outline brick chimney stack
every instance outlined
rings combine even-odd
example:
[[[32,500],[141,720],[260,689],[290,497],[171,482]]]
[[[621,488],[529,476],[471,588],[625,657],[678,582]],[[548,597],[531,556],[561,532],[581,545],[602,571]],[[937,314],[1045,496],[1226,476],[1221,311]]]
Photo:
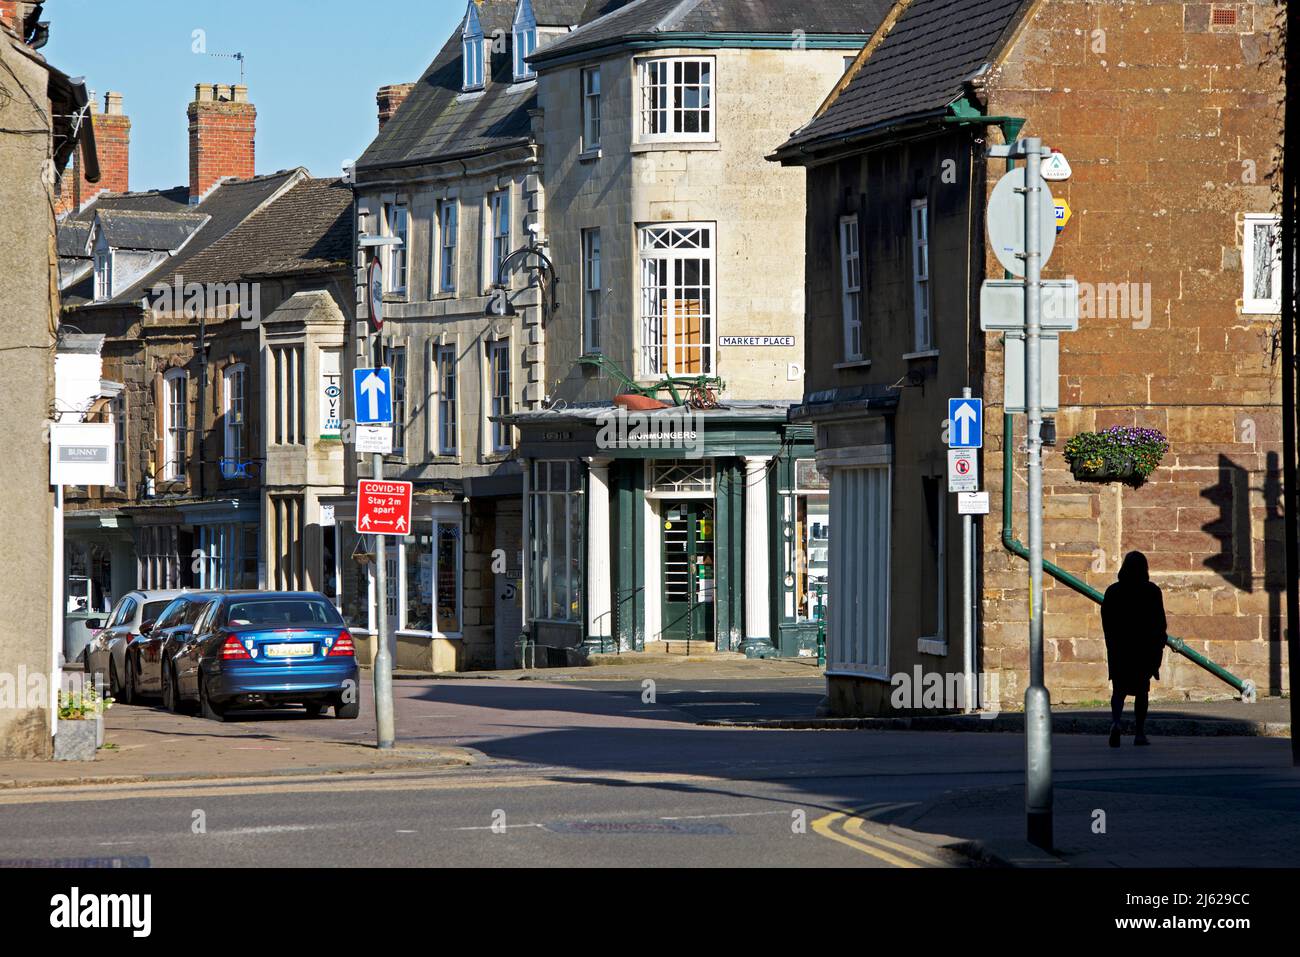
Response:
[[[195,97],[188,109],[190,157],[190,203],[198,203],[209,190],[225,177],[248,178],[255,175],[255,140],[256,108],[249,102],[247,87],[242,85],[198,84],[195,89]]]
[[[123,94],[111,91],[105,94],[103,112],[98,111],[98,105],[92,93],[90,118],[95,134],[97,155],[101,169],[101,179],[96,185],[86,182],[82,168],[80,150],[74,153],[72,167],[62,176],[56,210],[58,215],[79,210],[104,191],[123,193],[129,191],[129,152],[131,121],[123,112]]]
[[[414,88],[414,83],[390,84],[378,89],[377,96],[379,129],[383,129],[386,123],[395,113]]]

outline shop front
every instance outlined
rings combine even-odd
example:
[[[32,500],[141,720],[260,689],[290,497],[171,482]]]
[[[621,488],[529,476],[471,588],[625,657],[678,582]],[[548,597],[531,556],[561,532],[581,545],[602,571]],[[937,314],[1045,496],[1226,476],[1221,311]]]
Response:
[[[818,594],[824,594],[828,540],[828,490],[815,467],[811,430],[786,424],[786,404],[748,402],[710,411],[669,410],[632,414],[608,405],[521,414],[510,418],[521,432],[520,453],[525,461],[525,630],[537,649],[537,663],[563,664],[595,652],[662,650],[666,642],[698,644],[755,657],[816,655]]]
[[[356,499],[340,497],[331,502],[333,525],[326,537],[333,570],[325,575],[339,586],[330,594],[357,641],[359,658],[366,663],[373,660],[380,615],[385,616],[395,667],[435,671],[456,671],[464,635],[464,547],[466,512],[464,501],[417,495],[412,508],[411,535],[386,537],[386,594],[382,602],[377,602],[374,537],[356,533]]]

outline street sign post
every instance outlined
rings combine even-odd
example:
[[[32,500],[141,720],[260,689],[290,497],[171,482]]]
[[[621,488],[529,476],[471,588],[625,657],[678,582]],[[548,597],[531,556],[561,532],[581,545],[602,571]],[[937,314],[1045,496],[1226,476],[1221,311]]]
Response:
[[[376,425],[393,424],[392,403],[392,382],[391,369],[387,367],[378,368],[358,368],[353,370],[354,396],[354,407],[357,425]]]
[[[357,511],[357,532],[367,534],[407,536],[410,532],[413,489],[413,483],[404,481],[376,480],[360,480],[358,486]]]
[[[983,408],[981,399],[968,397],[948,399],[949,431],[949,449],[980,449],[983,444]]]

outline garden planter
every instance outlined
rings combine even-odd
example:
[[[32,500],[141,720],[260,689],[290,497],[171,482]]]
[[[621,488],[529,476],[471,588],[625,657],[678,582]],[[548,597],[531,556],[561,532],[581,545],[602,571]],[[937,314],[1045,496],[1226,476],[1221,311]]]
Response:
[[[1130,458],[1109,460],[1098,465],[1090,467],[1089,463],[1080,462],[1071,464],[1072,474],[1076,480],[1081,481],[1108,482],[1113,481],[1127,481],[1133,479],[1137,472],[1136,463]]]
[[[622,394],[614,398],[614,404],[628,411],[637,412],[652,411],[665,409],[670,407],[668,404],[650,397],[633,394]]]
[[[95,718],[81,719],[60,718],[54,738],[54,760],[59,761],[91,761],[95,758],[98,722]]]

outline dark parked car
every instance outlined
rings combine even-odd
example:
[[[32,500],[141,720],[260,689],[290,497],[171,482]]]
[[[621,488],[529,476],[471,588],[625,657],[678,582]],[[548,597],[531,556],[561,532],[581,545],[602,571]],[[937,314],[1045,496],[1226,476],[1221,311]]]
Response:
[[[337,718],[357,718],[359,711],[359,675],[353,640],[336,608],[322,594],[306,592],[249,592],[218,595],[207,602],[189,634],[177,639],[176,653],[164,655],[163,696],[166,708],[179,712],[188,702],[197,701],[204,717],[222,721],[234,709],[300,704],[313,716],[332,706]]]
[[[123,696],[126,701],[136,701],[142,696],[157,696],[162,693],[161,664],[167,643],[179,647],[208,602],[218,596],[211,592],[190,592],[177,597],[159,614],[151,629],[131,639],[126,647],[123,684],[124,690]]]
[[[179,589],[166,590],[137,590],[129,592],[119,599],[102,629],[98,629],[99,622],[88,621],[86,626],[97,629],[82,652],[82,663],[87,676],[98,674],[106,676],[109,696],[129,704],[123,682],[125,672],[125,650],[130,641],[152,628],[158,617],[173,599],[183,593]]]

